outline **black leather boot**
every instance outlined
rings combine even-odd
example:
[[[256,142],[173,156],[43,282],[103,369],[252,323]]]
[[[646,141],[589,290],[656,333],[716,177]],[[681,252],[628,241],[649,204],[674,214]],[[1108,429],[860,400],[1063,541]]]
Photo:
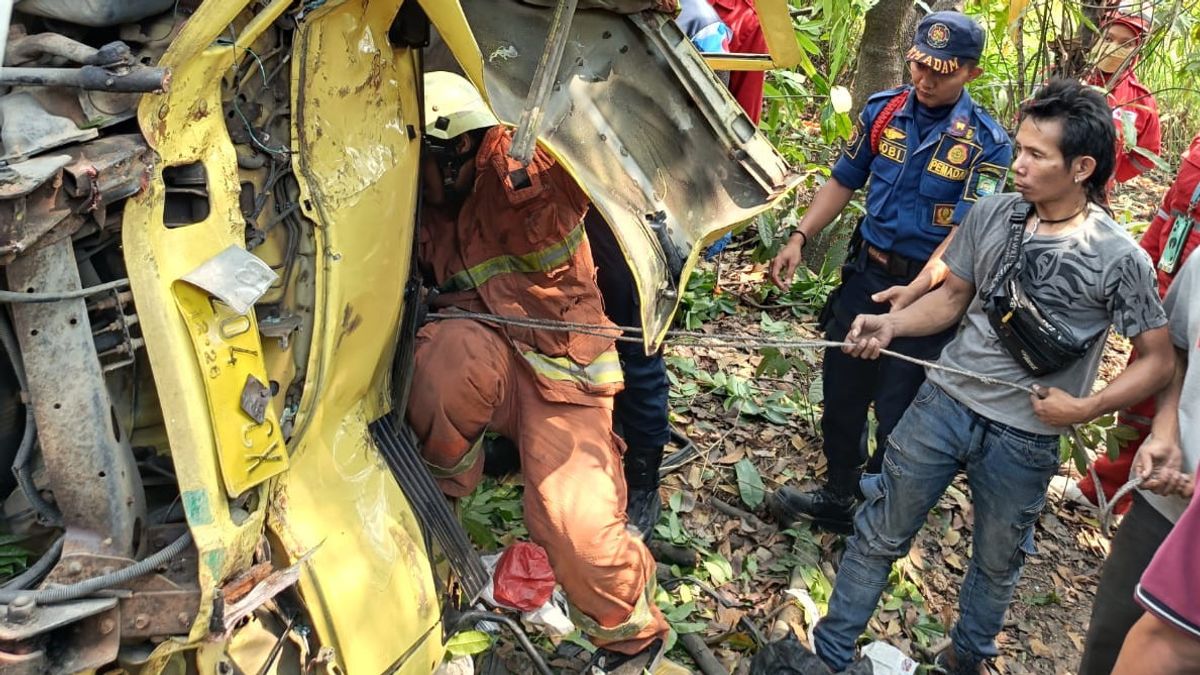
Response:
[[[639,533],[644,540],[649,540],[661,515],[661,498],[658,491],[659,485],[659,472],[664,450],[662,446],[652,447],[642,447],[632,446],[627,449],[624,459],[624,470],[627,486],[627,507],[626,512],[630,523]]]
[[[818,527],[841,534],[849,534],[853,532],[853,517],[856,501],[852,492],[841,492],[827,485],[812,491],[803,492],[793,487],[783,487],[772,494],[768,501],[768,508],[777,522],[785,526],[803,519],[810,520]]]

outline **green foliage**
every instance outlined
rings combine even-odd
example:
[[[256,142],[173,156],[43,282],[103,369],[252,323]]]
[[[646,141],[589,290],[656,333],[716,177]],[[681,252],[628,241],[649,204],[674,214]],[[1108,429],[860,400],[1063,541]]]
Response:
[[[29,560],[33,554],[29,550],[16,544],[26,539],[23,535],[0,535],[0,579],[11,577],[23,571],[27,568]]]
[[[752,509],[761,505],[765,497],[765,487],[759,471],[749,459],[743,458],[736,463],[735,470],[739,494],[743,502]]]
[[[1064,604],[1061,598],[1054,589],[1043,593],[1036,593],[1024,598],[1026,604],[1034,606],[1043,606],[1052,604],[1059,605]]]
[[[1086,475],[1089,458],[1089,451],[1103,452],[1111,459],[1116,459],[1125,444],[1137,437],[1137,431],[1129,427],[1118,423],[1115,415],[1109,414],[1078,427],[1078,438],[1073,433],[1060,437],[1060,460],[1073,459],[1079,472]]]
[[[481,653],[490,648],[492,644],[492,638],[487,633],[477,630],[470,630],[454,634],[446,644],[446,651],[453,656],[469,656]]]
[[[756,302],[762,305],[785,308],[796,318],[808,317],[817,315],[825,304],[830,294],[840,283],[839,264],[826,258],[819,272],[814,273],[806,267],[797,270],[796,277],[791,286],[786,292],[780,290],[772,284],[764,283],[754,293]],[[781,321],[776,323],[790,328],[790,324]],[[764,322],[763,329],[767,332],[772,332]]]
[[[494,551],[511,541],[527,536],[527,531],[524,525],[520,490],[517,486],[500,484],[486,478],[475,491],[459,501],[458,508],[461,522],[476,545],[486,551]]]
[[[971,85],[972,96],[994,113],[999,122],[1010,127],[1015,124],[1019,104],[1049,75],[1083,77],[1092,68],[1085,46],[1093,43],[1096,26],[1085,13],[1086,3],[1064,3],[1057,0],[1031,0],[1013,24],[1009,23],[1009,3],[990,0],[970,0],[965,7],[966,12],[981,22],[988,34],[988,42],[981,63],[985,73]],[[1154,27],[1140,51],[1135,70],[1139,80],[1153,93],[1158,103],[1164,131],[1164,157],[1174,162],[1196,132],[1196,111],[1200,96],[1196,83],[1200,68],[1200,4],[1179,2],[1156,2]],[[1157,164],[1159,157],[1149,158]]]
[[[735,314],[737,304],[733,298],[720,292],[717,286],[718,280],[716,271],[712,269],[696,270],[691,274],[681,301],[682,324],[689,330],[694,330],[723,314]]]

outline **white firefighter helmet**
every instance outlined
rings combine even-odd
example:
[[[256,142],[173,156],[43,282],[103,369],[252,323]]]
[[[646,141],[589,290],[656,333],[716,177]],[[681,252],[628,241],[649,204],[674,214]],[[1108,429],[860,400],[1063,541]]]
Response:
[[[449,140],[472,130],[494,126],[500,124],[474,85],[462,76],[450,72],[435,71],[424,74],[425,124],[425,134],[431,138]]]

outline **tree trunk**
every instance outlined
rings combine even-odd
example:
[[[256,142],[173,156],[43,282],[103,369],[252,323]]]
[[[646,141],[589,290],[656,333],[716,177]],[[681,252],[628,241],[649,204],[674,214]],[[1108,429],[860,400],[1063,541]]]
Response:
[[[857,57],[856,71],[852,87],[852,91],[856,115],[871,94],[903,83],[904,56],[908,46],[906,38],[915,15],[915,0],[881,0],[866,13],[864,30]]]
[[[880,0],[866,15],[865,27],[857,58],[856,74],[853,84],[854,112],[856,116],[870,94],[909,82],[908,72],[904,62],[904,57],[914,38],[917,25],[925,13],[914,0]],[[937,0],[931,7],[932,11],[954,10],[962,12],[966,0]]]

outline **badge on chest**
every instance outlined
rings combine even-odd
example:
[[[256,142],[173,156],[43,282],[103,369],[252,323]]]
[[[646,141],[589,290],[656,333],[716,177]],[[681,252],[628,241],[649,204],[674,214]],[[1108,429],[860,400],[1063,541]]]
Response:
[[[943,136],[925,168],[927,172],[948,180],[959,182],[964,181],[967,177],[970,167],[981,148],[974,144],[952,136]]]

